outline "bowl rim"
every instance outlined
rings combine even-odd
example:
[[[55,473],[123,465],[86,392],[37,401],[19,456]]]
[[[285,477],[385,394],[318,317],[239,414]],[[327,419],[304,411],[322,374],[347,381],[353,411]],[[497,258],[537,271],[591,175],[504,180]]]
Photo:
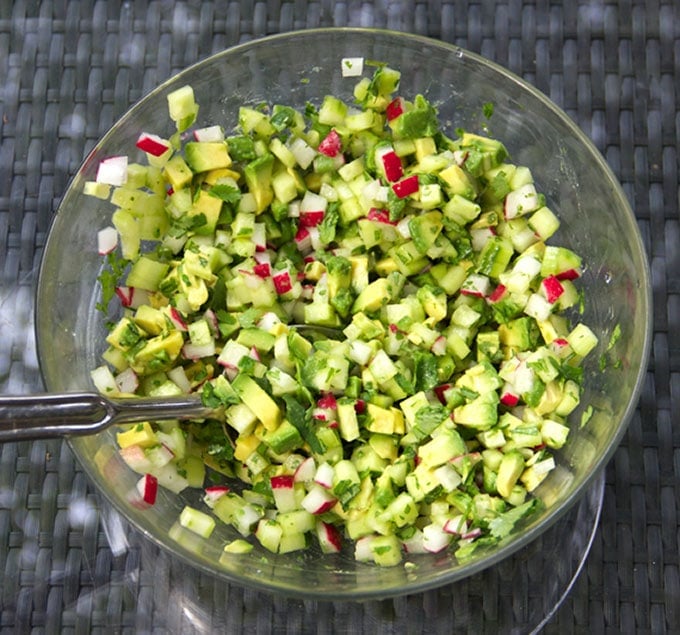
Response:
[[[653,330],[653,300],[649,260],[635,215],[619,181],[597,147],[568,114],[540,90],[503,65],[460,46],[428,36],[383,28],[361,27],[320,27],[308,29],[301,29],[259,37],[229,47],[198,60],[168,77],[129,106],[87,153],[67,185],[51,218],[41,258],[35,290],[34,323],[37,356],[43,385],[48,386],[42,364],[42,348],[39,330],[41,306],[39,300],[45,277],[45,259],[51,245],[52,230],[66,197],[76,178],[108,139],[122,119],[131,119],[142,103],[163,92],[171,84],[178,84],[182,78],[221,57],[237,55],[278,42],[335,33],[364,36],[374,34],[399,40],[408,40],[429,47],[435,47],[471,60],[514,83],[558,117],[574,137],[589,153],[609,183],[613,195],[635,229],[634,238],[642,258],[643,268],[639,271],[642,306],[645,317],[643,347],[637,377],[617,431],[608,447],[596,460],[593,468],[577,487],[535,527],[514,537],[512,541],[500,546],[487,555],[474,560],[462,570],[456,569],[427,581],[419,581],[399,587],[358,592],[338,589],[329,592],[313,588],[291,590],[273,581],[261,582],[257,579],[244,579],[230,574],[227,570],[209,566],[207,562],[192,560],[191,552],[176,544],[171,545],[128,517],[102,483],[101,475],[80,457],[78,438],[68,438],[67,442],[77,460],[108,504],[142,535],[170,555],[203,572],[236,585],[290,597],[325,600],[370,600],[419,593],[467,578],[498,564],[535,540],[567,513],[591,486],[616,451],[637,408],[650,356]]]

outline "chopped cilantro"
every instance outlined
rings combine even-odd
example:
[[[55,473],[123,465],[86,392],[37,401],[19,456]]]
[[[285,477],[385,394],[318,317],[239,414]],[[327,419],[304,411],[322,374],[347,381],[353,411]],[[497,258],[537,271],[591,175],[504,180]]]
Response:
[[[484,116],[489,120],[492,116],[494,112],[494,103],[492,102],[485,102],[482,108]]]
[[[208,192],[212,195],[233,206],[237,206],[241,199],[242,195],[238,188],[225,183],[219,183],[212,186]]]
[[[307,411],[296,398],[291,395],[287,394],[282,396],[287,408],[287,416],[289,421],[298,431],[302,437],[309,445],[313,452],[321,454],[327,450],[324,445],[318,438],[314,432],[311,422],[311,411]]]
[[[117,257],[114,252],[107,254],[106,261],[106,266],[99,275],[98,280],[101,286],[102,292],[101,301],[96,304],[96,309],[105,314],[108,314],[108,305],[113,298],[120,279],[130,261]]]

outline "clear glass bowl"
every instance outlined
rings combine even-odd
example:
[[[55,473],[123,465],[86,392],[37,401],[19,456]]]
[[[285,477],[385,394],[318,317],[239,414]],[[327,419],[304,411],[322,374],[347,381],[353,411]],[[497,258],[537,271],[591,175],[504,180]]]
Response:
[[[200,108],[198,125],[222,124],[227,129],[236,124],[239,105],[277,102],[302,107],[309,101],[319,104],[326,93],[351,101],[355,79],[342,78],[340,60],[348,56],[384,61],[402,72],[401,92],[409,97],[421,92],[436,104],[452,135],[455,128],[488,133],[504,142],[514,162],[532,167],[538,188],[563,221],[556,242],[571,247],[584,257],[587,268],[580,282],[586,297],[583,318],[599,335],[599,348],[589,356],[582,406],[572,417],[572,434],[558,457],[558,466],[536,492],[546,507],[526,528],[462,564],[449,554],[408,557],[409,566],[382,568],[356,563],[350,554],[323,556],[317,551],[276,556],[257,548],[251,554],[221,560],[223,542],[234,535],[229,527],[220,525],[209,540],[169,535],[184,504],[197,504],[198,492],[177,496],[162,492],[153,508],[140,511],[126,499],[137,478],[114,454],[114,431],[69,442],[76,456],[106,499],[147,537],[187,563],[234,583],[301,597],[363,599],[418,592],[464,578],[498,562],[536,538],[578,500],[618,446],[634,410],[648,360],[651,329],[651,297],[648,266],[637,224],[622,190],[600,154],[573,122],[541,93],[502,68],[457,47],[416,36],[375,30],[325,29],[291,33],[257,40],[226,50],[174,76],[132,107],[97,144],[70,184],[57,211],[44,252],[37,293],[36,321],[39,362],[48,391],[93,389],[88,371],[99,365],[105,331],[101,314],[95,308],[99,294],[97,279],[103,264],[96,247],[96,230],[110,223],[111,204],[83,194],[83,182],[94,179],[99,160],[119,153],[134,156],[136,138],[142,130],[171,134],[165,95],[184,84],[193,86]],[[583,407],[592,408],[592,416],[585,427],[579,424]],[[93,458],[100,448],[111,448],[108,462]],[[607,349],[616,324],[622,334],[611,351]],[[495,105],[491,119],[483,115],[487,101]],[[599,367],[600,357],[620,362]]]

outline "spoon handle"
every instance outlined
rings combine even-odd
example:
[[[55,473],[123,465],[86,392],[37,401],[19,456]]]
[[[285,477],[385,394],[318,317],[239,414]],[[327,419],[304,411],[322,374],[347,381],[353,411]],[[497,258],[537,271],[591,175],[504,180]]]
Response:
[[[67,393],[23,396],[0,396],[0,442],[53,438],[97,433],[114,424],[131,423],[149,420],[200,418],[208,416],[212,411],[202,403],[200,395],[196,394],[177,397],[147,398],[108,398],[96,393]]]

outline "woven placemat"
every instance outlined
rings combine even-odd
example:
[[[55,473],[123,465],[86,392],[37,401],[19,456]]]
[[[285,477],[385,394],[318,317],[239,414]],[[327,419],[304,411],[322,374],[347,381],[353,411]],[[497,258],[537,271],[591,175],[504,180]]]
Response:
[[[622,183],[637,216],[651,264],[656,309],[652,356],[641,398],[627,434],[606,471],[602,515],[587,562],[573,589],[545,630],[556,633],[680,633],[679,518],[680,498],[680,218],[678,210],[678,140],[680,63],[680,7],[677,2],[634,0],[555,3],[515,0],[491,2],[323,1],[214,2],[188,1],[113,2],[0,0],[0,389],[7,394],[41,389],[32,333],[32,311],[35,276],[52,212],[85,153],[128,106],[177,70],[230,45],[269,34],[319,26],[376,26],[417,33],[460,45],[500,63],[537,86],[565,110],[597,145]],[[110,542],[103,528],[119,520],[103,506],[66,445],[58,442],[6,444],[0,448],[0,629],[4,632],[210,632],[213,628],[229,632],[452,632],[445,618],[449,607],[472,607],[467,632],[495,632],[508,610],[516,619],[516,633],[530,629],[513,599],[518,592],[529,603],[532,588],[543,582],[528,575],[519,589],[500,591],[494,586],[507,572],[486,579],[491,588],[470,585],[462,598],[446,589],[410,597],[351,606],[287,600],[228,586],[217,586],[198,573],[180,569],[132,531],[126,545]],[[172,601],[184,584],[187,597],[210,594],[221,615]]]

